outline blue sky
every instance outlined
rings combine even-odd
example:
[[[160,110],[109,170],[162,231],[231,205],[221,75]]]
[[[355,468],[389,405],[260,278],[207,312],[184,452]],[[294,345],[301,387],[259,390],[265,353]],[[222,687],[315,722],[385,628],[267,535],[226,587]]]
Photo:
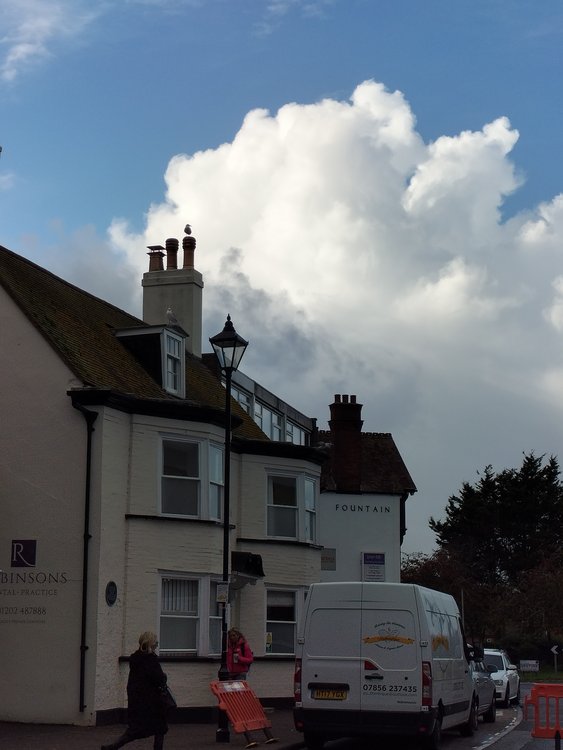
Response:
[[[146,246],[180,234],[189,220],[198,240],[196,263],[206,278],[205,336],[218,332],[228,311],[241,334],[252,341],[242,369],[325,425],[334,393],[356,393],[363,406],[364,429],[392,433],[420,490],[409,505],[407,551],[432,548],[427,516],[441,514],[449,495],[490,462],[496,469],[519,465],[523,450],[558,454],[562,444],[563,336],[563,5],[552,0],[24,0],[0,0],[0,244],[140,316],[140,276],[146,269]]]

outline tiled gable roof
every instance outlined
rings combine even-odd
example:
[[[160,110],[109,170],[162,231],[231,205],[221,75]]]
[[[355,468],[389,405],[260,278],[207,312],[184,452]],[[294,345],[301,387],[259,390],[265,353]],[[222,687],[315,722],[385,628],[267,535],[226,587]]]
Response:
[[[413,481],[390,433],[361,433],[361,473],[360,492],[365,493],[402,495],[406,493],[411,494],[418,491]],[[331,464],[329,459],[323,466],[321,478],[321,489],[325,491],[336,491],[336,485],[331,472]],[[332,441],[331,431],[319,430],[317,434],[317,444],[329,447]]]
[[[116,330],[147,325],[143,321],[67,282],[28,260],[0,246],[0,284],[67,366],[84,385],[134,397],[140,399],[178,401],[175,397],[167,393],[149,374],[114,334]],[[217,379],[196,357],[186,355],[186,402],[196,405],[224,410],[225,390]],[[239,437],[261,440],[268,439],[254,422],[234,401],[233,414],[240,418],[242,424],[234,431]]]

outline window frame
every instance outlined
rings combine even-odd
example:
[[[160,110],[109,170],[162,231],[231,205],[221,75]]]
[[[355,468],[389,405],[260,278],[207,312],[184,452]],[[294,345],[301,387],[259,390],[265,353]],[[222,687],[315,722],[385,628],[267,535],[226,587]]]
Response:
[[[224,445],[211,439],[194,437],[187,435],[160,433],[159,438],[158,495],[158,512],[162,516],[195,520],[210,520],[220,522],[223,516],[224,480]],[[168,477],[197,482],[197,514],[179,513],[171,513],[163,509],[164,493],[163,480]],[[165,444],[173,442],[196,445],[198,450],[198,477],[184,477],[172,475],[164,475],[164,456]],[[219,488],[218,516],[212,512],[211,486]],[[220,454],[220,461],[215,464],[219,469],[219,474],[212,479],[212,463],[211,454],[212,450]]]
[[[162,361],[162,378],[163,388],[169,393],[184,398],[185,396],[185,338],[165,327],[161,334],[162,341],[161,345]],[[169,383],[169,360],[175,363],[174,373],[177,380],[176,386]],[[174,342],[178,347],[178,353],[170,353],[168,346],[169,340]]]
[[[267,644],[266,651],[266,656],[295,656],[298,634],[303,630],[301,626],[308,589],[308,587],[302,587],[276,586],[265,586],[264,607],[265,643]],[[269,623],[293,623],[293,651],[289,652],[268,650],[268,635],[271,631],[267,628]],[[268,594],[278,592],[286,594],[292,593],[294,597],[294,620],[278,620],[268,619]]]
[[[211,649],[212,637],[211,632],[212,622],[221,624],[221,612],[220,605],[216,602],[216,612],[212,613],[213,605],[211,598],[212,588],[221,582],[221,576],[196,574],[188,572],[165,571],[159,570],[158,598],[158,629],[160,654],[168,656],[179,656],[192,655],[209,657],[221,655],[221,629],[217,641],[217,650]],[[162,619],[174,615],[163,615],[162,610],[163,584],[165,580],[176,580],[196,582],[198,587],[197,600],[197,617],[186,617],[185,619],[196,620],[196,641],[195,648],[175,649],[167,648],[162,639]],[[201,627],[203,622],[207,624],[206,628]]]
[[[305,472],[291,472],[270,468],[266,468],[266,499],[265,534],[267,539],[289,540],[314,544],[317,544],[317,525],[316,518],[319,496],[319,478]],[[296,533],[294,537],[270,532],[270,518],[271,510],[282,507],[295,508],[296,525]],[[294,479],[296,484],[296,506],[286,506],[274,505],[272,501],[272,480],[277,477]],[[306,500],[305,485],[309,481],[313,486],[314,507],[312,512],[306,508]],[[307,513],[313,513],[313,535],[308,534],[311,525],[307,523]]]

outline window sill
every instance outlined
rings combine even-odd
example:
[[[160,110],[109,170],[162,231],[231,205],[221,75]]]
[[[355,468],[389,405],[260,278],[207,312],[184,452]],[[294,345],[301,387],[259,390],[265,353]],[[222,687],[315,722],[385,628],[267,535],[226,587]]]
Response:
[[[127,513],[124,517],[128,520],[134,519],[139,520],[145,520],[163,522],[197,523],[210,525],[216,527],[222,527],[223,525],[221,521],[210,519],[199,518],[195,517],[152,514],[141,514]],[[230,528],[234,528],[232,524]]]

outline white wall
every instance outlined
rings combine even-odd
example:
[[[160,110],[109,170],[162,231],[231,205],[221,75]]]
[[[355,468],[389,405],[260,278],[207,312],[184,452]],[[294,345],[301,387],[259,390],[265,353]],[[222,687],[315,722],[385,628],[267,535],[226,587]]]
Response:
[[[321,572],[321,582],[339,581],[361,581],[365,575],[384,575],[383,580],[390,582],[400,582],[400,500],[398,496],[385,495],[349,494],[326,492],[321,495],[318,517],[319,531],[318,538],[325,548],[323,555],[324,560]],[[369,571],[363,569],[361,552],[384,554],[384,570],[377,566]],[[336,566],[334,570],[327,569],[332,563]]]
[[[0,291],[0,318],[2,322],[2,366],[0,370],[0,506],[3,512],[0,533],[0,720],[40,722],[79,721],[79,672],[86,429],[84,419],[72,406],[66,392],[74,383],[72,375],[54,354],[50,347],[4,292]],[[13,540],[35,541],[36,560],[34,567],[12,567],[11,550]]]

